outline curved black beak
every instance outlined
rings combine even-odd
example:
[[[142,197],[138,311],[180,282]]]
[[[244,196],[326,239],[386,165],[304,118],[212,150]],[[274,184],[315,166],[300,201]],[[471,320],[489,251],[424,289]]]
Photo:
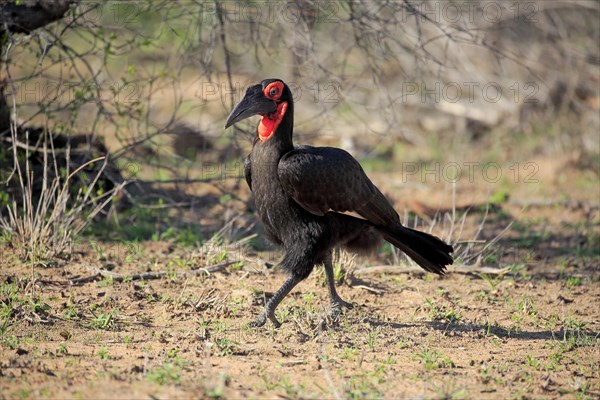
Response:
[[[236,123],[251,116],[259,114],[266,114],[274,112],[277,110],[277,106],[274,101],[265,97],[262,90],[262,85],[258,84],[247,89],[245,96],[242,100],[233,110],[228,117],[225,126],[227,128]]]

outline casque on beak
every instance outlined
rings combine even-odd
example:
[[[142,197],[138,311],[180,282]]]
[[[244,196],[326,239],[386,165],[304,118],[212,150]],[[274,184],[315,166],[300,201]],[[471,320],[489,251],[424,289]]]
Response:
[[[230,114],[227,119],[225,126],[227,128],[234,124],[247,118],[259,114],[268,114],[277,111],[277,104],[272,100],[264,96],[262,85],[258,84],[247,89],[245,96],[237,105]]]

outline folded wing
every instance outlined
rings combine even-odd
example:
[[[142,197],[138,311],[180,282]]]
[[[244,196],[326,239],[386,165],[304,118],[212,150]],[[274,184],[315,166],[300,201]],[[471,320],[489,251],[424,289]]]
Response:
[[[284,155],[278,165],[278,173],[280,181],[286,192],[303,208],[316,215],[324,215],[327,211],[346,212],[355,212],[375,225],[384,226],[399,224],[399,216],[385,197],[369,179],[358,162],[346,151],[336,148],[302,146]]]

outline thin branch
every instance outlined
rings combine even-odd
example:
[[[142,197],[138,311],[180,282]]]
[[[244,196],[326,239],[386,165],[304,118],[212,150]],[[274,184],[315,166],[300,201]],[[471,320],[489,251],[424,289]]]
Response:
[[[356,275],[379,274],[382,273],[407,273],[424,274],[428,272],[417,266],[393,265],[384,265],[380,266],[367,267],[355,270],[352,274]],[[453,265],[446,273],[473,274],[481,273],[495,275],[503,275],[510,272],[510,268],[500,268],[485,267],[474,265]]]
[[[104,277],[111,277],[114,282],[123,282],[139,280],[150,280],[159,279],[174,273],[166,271],[150,272],[144,272],[139,274],[127,275],[123,275],[96,268],[94,274],[82,277],[69,279],[68,283],[71,285],[79,285],[95,281]],[[176,272],[174,274],[178,276],[191,275],[208,274],[221,270],[235,263],[234,261],[227,261],[207,267],[195,269],[190,271]]]

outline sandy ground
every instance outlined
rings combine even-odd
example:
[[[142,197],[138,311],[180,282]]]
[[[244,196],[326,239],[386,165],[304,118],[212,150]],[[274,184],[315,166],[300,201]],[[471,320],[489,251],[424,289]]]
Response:
[[[204,252],[160,238],[137,243],[100,241],[76,247],[70,260],[33,266],[18,262],[16,249],[4,243],[0,273],[1,336],[0,359],[0,398],[273,398],[557,398],[597,398],[600,394],[600,295],[597,234],[599,222],[598,209],[578,206],[540,206],[527,209],[507,203],[502,210],[488,214],[484,237],[493,238],[514,218],[514,224],[475,269],[486,266],[488,274],[451,271],[443,278],[391,266],[393,260],[384,252],[368,259],[337,259],[344,272],[340,274],[340,295],[358,306],[335,319],[328,316],[324,273],[319,269],[287,297],[277,311],[282,327],[247,328],[246,324],[259,314],[265,301],[282,283],[286,276],[263,260],[277,260],[278,252],[251,253],[250,249],[239,252],[223,245]],[[69,284],[69,279],[94,275],[100,269],[121,277],[148,271],[168,271],[162,279],[120,281],[106,276],[76,285]],[[228,261],[238,262],[209,273],[189,274],[194,269]],[[476,213],[466,220],[465,238],[475,231],[483,215]],[[503,274],[492,273],[503,266]]]

